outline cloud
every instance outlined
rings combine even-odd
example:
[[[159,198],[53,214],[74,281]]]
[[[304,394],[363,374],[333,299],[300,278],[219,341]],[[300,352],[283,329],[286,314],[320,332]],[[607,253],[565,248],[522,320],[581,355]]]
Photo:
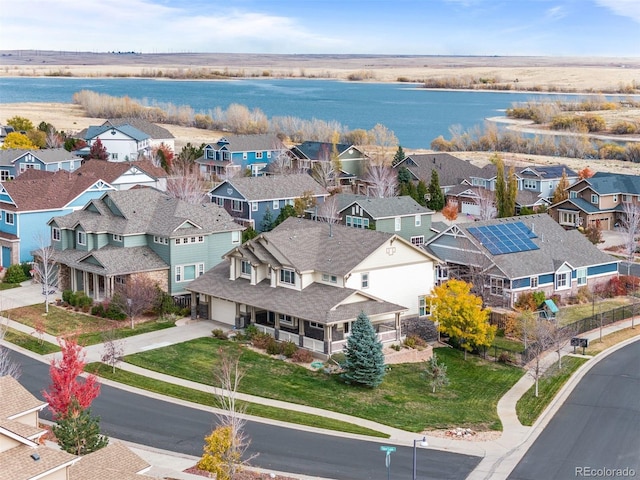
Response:
[[[640,23],[640,3],[636,0],[595,0],[595,3],[600,6],[609,9],[616,14],[625,17],[629,18],[636,22]]]
[[[556,6],[551,8],[550,8],[545,11],[545,18],[549,20],[558,20],[564,18],[567,14],[567,13],[564,7],[560,6]]]

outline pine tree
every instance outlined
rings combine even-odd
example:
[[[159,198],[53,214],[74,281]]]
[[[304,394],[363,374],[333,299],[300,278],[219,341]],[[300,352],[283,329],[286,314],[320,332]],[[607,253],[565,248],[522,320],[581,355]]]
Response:
[[[515,170],[512,165],[509,169],[506,186],[505,207],[505,216],[511,217],[515,215],[515,211],[517,192],[517,179],[515,174]]]
[[[263,232],[267,232],[273,229],[274,225],[273,224],[273,217],[270,209],[268,208],[267,208],[260,226],[260,231]]]
[[[439,184],[439,178],[438,174],[436,170],[432,170],[430,183],[428,187],[429,200],[425,203],[427,207],[434,211],[441,211],[445,204],[444,196]]]
[[[563,169],[562,175],[556,188],[553,194],[552,200],[552,204],[555,204],[565,200],[568,198],[569,194],[567,190],[569,186],[569,181],[565,169]]]
[[[490,159],[497,167],[496,179],[495,194],[498,218],[502,218],[509,216],[506,214],[507,192],[504,171],[504,164],[500,156],[495,155]]]
[[[427,202],[426,197],[429,192],[425,183],[423,180],[420,180],[417,185],[415,194],[414,198],[419,204],[423,206],[427,206]],[[444,197],[443,202],[444,204]]]
[[[75,455],[85,455],[105,447],[109,442],[108,438],[100,433],[99,422],[99,418],[91,416],[90,409],[83,409],[75,399],[70,406],[67,413],[51,428],[58,441],[58,443],[62,450]]]
[[[404,151],[401,145],[398,145],[398,147],[392,161],[392,166],[395,166],[404,160],[406,156]]]
[[[447,374],[447,366],[443,363],[438,363],[436,354],[433,352],[432,358],[427,361],[423,375],[432,389],[432,393],[435,393],[437,388],[445,387],[450,384]]]
[[[382,346],[368,317],[364,312],[361,312],[352,326],[352,331],[347,341],[346,354],[343,377],[348,383],[352,383],[372,388],[379,386],[382,381],[385,374],[384,356],[382,352]]]

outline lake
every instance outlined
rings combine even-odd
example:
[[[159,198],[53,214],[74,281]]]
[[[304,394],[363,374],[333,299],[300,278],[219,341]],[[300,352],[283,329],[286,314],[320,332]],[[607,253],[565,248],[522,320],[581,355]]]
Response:
[[[250,109],[259,108],[270,118],[274,116],[291,116],[307,119],[336,120],[349,129],[370,129],[379,122],[394,132],[403,148],[429,148],[431,141],[440,135],[449,138],[449,127],[460,124],[464,129],[483,124],[485,119],[501,114],[514,103],[540,98],[546,95],[524,93],[428,90],[420,88],[415,84],[393,83],[364,83],[329,80],[287,79],[255,79],[220,81],[182,81],[123,78],[0,77],[0,103],[45,102],[70,103],[75,92],[82,90],[89,90],[118,97],[126,96],[149,103],[172,104],[176,106],[188,105],[198,113],[206,113],[216,107],[226,108],[233,103],[246,105]]]

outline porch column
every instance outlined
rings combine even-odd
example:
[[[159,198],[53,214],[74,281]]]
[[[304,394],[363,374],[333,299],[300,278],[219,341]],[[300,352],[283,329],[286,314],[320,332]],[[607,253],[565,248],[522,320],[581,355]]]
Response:
[[[325,325],[324,328],[324,353],[330,355],[331,355],[332,351],[332,326],[330,325]]]
[[[274,313],[275,316],[274,321],[274,337],[277,341],[279,338],[279,331],[280,327],[279,314],[275,312]]]
[[[190,311],[190,318],[194,321],[197,317],[197,307],[196,303],[197,301],[195,292],[191,292],[190,295],[190,301],[191,299],[190,306],[191,304]]]
[[[396,341],[400,341],[401,339],[401,327],[400,314],[399,312],[395,314],[395,321],[396,337]]]
[[[305,333],[304,324],[304,320],[300,319],[298,320],[299,326],[299,346],[302,347],[304,346],[304,337]]]
[[[77,279],[76,278],[77,272],[75,268],[70,267],[70,268],[69,288],[73,291],[77,291],[76,290]]]
[[[240,304],[236,302],[235,305],[235,328],[240,328]]]
[[[100,300],[99,285],[99,277],[97,274],[93,274],[93,283],[94,293],[94,297],[96,300]]]
[[[251,306],[250,309],[250,322],[251,324],[255,324],[256,322],[256,311],[255,306]]]
[[[83,286],[82,284],[83,289],[83,293],[84,291],[87,295],[89,292],[87,287],[88,281],[88,272],[84,271],[82,272]]]

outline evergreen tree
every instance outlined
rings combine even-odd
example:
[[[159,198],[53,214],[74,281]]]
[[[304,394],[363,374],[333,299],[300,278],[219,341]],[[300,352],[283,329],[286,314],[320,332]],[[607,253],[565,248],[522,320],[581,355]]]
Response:
[[[565,169],[563,169],[562,175],[556,188],[554,191],[552,199],[552,204],[558,203],[567,199],[569,195],[567,190],[570,185],[567,176]]]
[[[273,223],[273,217],[270,209],[268,207],[265,212],[265,214],[261,223],[260,230],[262,232],[266,232],[272,230],[274,226]]]
[[[91,416],[90,409],[83,409],[75,399],[70,406],[65,416],[59,420],[52,428],[53,432],[57,439],[58,443],[62,450],[75,455],[85,455],[105,447],[109,442],[108,438],[100,433],[99,422],[99,418]]]
[[[249,240],[255,238],[258,234],[258,233],[254,228],[250,227],[248,227],[243,231],[242,236],[242,242],[244,243]]]
[[[426,203],[427,207],[434,211],[440,211],[445,206],[445,202],[444,195],[440,187],[439,182],[439,178],[438,174],[436,170],[432,170],[430,183],[428,189],[429,199]]]
[[[398,173],[397,175],[398,179],[398,183],[401,185],[405,184],[410,183],[411,179],[411,175],[409,171],[406,167],[403,166],[398,169]]]
[[[395,166],[404,160],[406,156],[404,151],[401,145],[398,145],[398,147],[392,161],[392,166]]]
[[[417,185],[415,194],[414,198],[419,204],[423,206],[427,206],[427,202],[426,197],[429,192],[427,187],[424,181],[420,180]],[[444,196],[443,198],[443,205],[444,203]]]
[[[344,369],[343,377],[348,383],[352,383],[372,388],[377,387],[382,381],[385,374],[384,356],[382,352],[382,346],[368,317],[364,312],[361,312],[352,326],[352,331],[347,341],[347,345],[345,354],[346,358]]]
[[[506,211],[507,194],[506,189],[506,185],[504,171],[504,164],[500,156],[495,155],[490,159],[497,166],[495,194],[498,218],[503,218],[507,216]]]
[[[283,222],[288,218],[293,216],[297,216],[296,213],[295,209],[293,205],[286,205],[281,209],[280,213],[273,224],[273,228],[274,228]]]
[[[515,174],[515,170],[513,166],[510,166],[506,184],[505,211],[505,216],[511,217],[515,215],[516,200],[517,194],[517,179]]]

